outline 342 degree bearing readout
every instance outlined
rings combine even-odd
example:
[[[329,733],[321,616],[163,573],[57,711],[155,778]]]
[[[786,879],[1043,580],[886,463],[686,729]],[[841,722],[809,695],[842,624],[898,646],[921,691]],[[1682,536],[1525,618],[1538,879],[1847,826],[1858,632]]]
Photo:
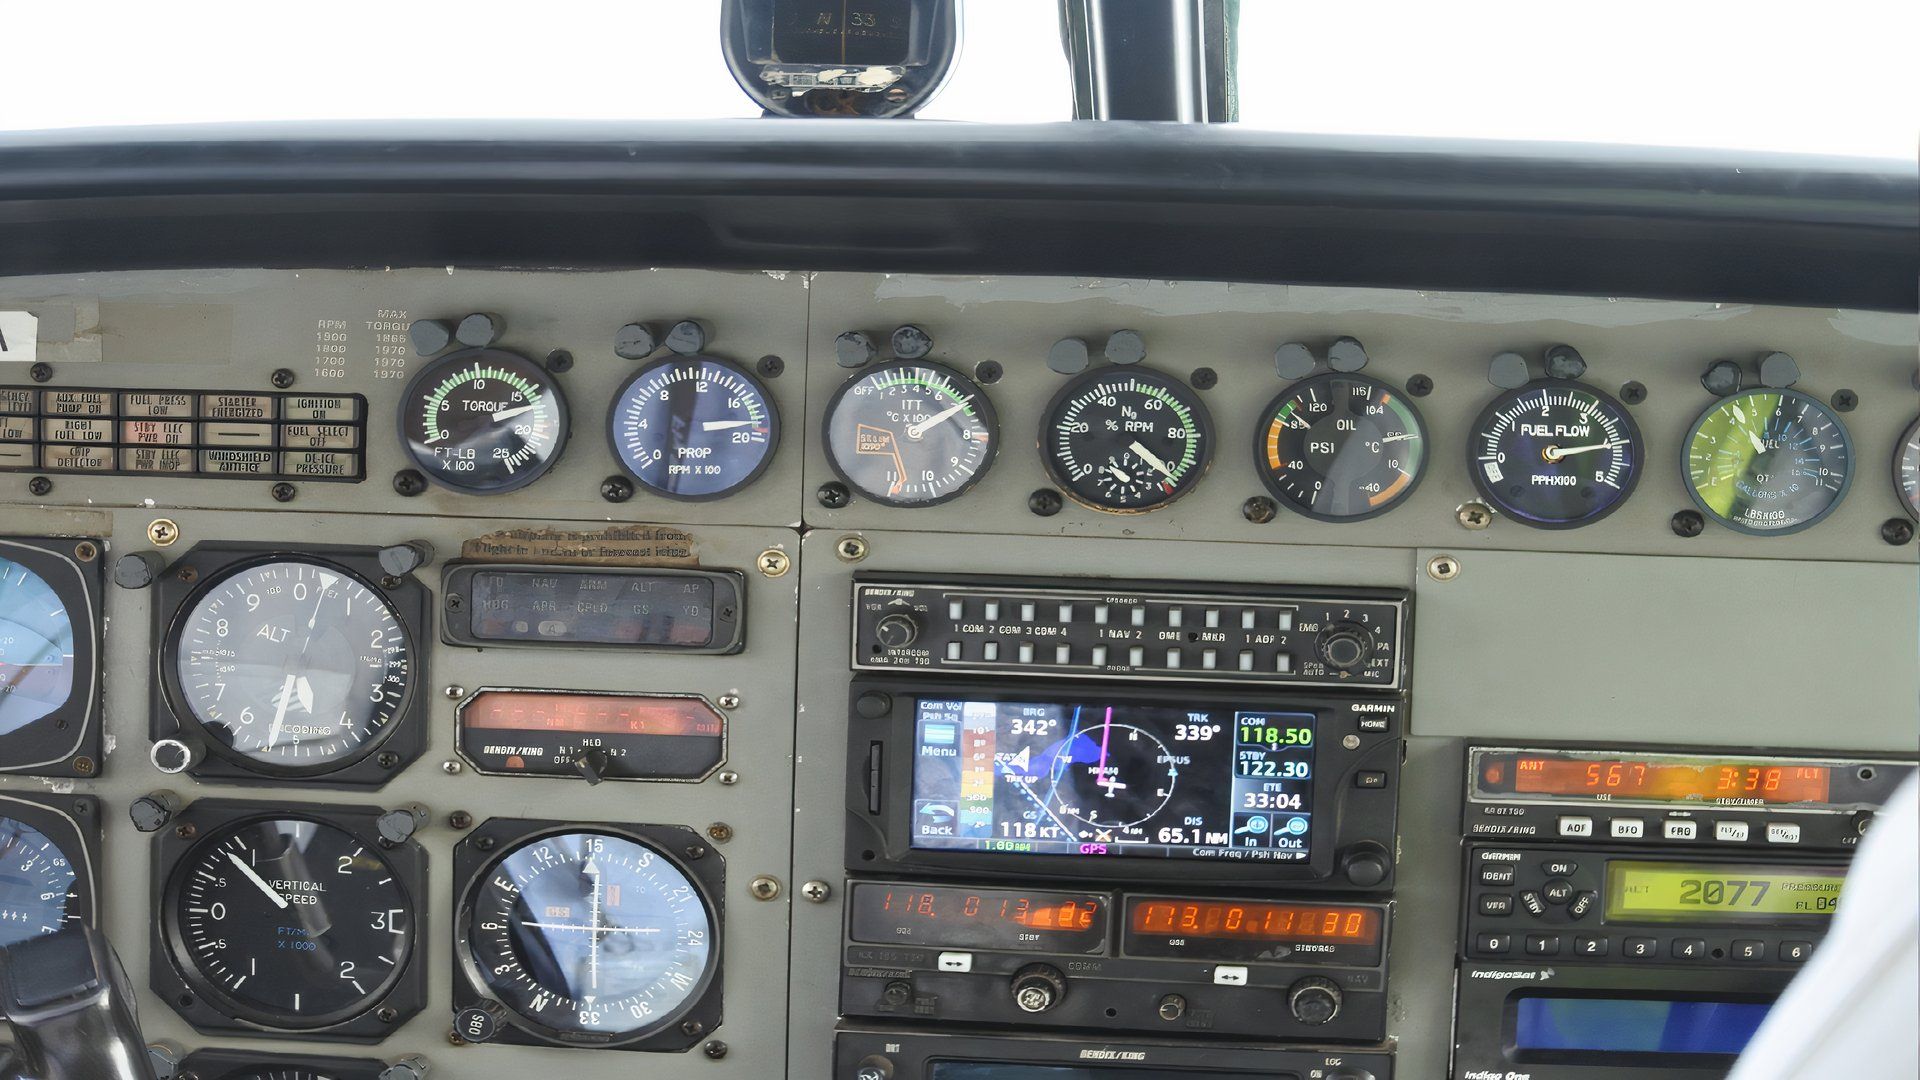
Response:
[[[1012,854],[1226,859],[1304,863],[1311,857],[1315,719],[1311,714],[1243,709],[1081,702],[1026,702],[921,698],[916,701],[911,844],[914,848]]]

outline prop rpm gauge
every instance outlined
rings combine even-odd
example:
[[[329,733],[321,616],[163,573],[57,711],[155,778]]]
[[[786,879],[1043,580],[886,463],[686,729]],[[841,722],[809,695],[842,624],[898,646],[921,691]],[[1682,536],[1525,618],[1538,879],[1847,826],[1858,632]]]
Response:
[[[778,416],[763,386],[750,374],[731,363],[708,357],[671,357],[642,368],[621,389],[609,414],[609,435],[614,452],[624,468],[651,491],[670,498],[692,501],[721,498],[755,481],[771,463],[779,438]]]
[[[452,353],[427,365],[410,383],[403,398],[399,432],[409,454],[427,478],[450,489],[471,494],[497,494],[522,488],[546,473],[558,460],[568,436],[569,418],[565,396],[544,367],[518,354],[496,349],[476,349]]]
[[[1897,448],[1894,464],[1894,477],[1896,489],[1903,507],[1910,516],[1920,521],[1920,419],[1916,419],[1903,436]]]
[[[1340,522],[1362,520],[1384,514],[1404,501],[1419,484],[1425,459],[1425,433],[1420,415],[1410,400],[1378,381],[1358,375],[1330,373],[1297,382],[1268,407],[1256,431],[1255,462],[1263,483],[1289,508],[1316,520]]]
[[[702,1000],[719,969],[715,908],[704,886],[663,848],[619,831],[584,828],[531,837],[513,847],[476,873],[461,906],[457,940],[468,975],[507,1010],[510,1022],[537,1038],[558,1043],[587,1045],[630,1044],[675,1024]]]
[[[827,405],[823,435],[828,461],[836,475],[870,499],[889,507],[929,507],[957,498],[979,481],[991,465],[997,448],[998,423],[991,401],[975,383],[942,365],[923,362],[896,362],[878,366],[840,386]]]
[[[320,817],[270,811],[237,817],[207,830],[179,858],[169,871],[161,916],[172,965],[194,994],[223,1016],[272,1029],[305,1030],[337,1026],[373,1011],[399,983],[415,949],[415,894],[379,844]]]
[[[1587,526],[1609,515],[1626,501],[1638,482],[1644,455],[1641,434],[1626,408],[1606,393],[1572,380],[1541,379],[1499,395],[1484,408],[1474,426],[1468,447],[1469,471],[1480,494],[1503,513],[1526,525],[1547,530]]]
[[[364,756],[389,735],[410,694],[414,642],[387,600],[355,575],[332,563],[293,557],[244,564],[211,581],[190,598],[169,630],[163,662],[176,701],[217,744],[216,751],[263,771],[295,774],[331,770]]]
[[[1194,488],[1211,463],[1213,432],[1209,413],[1193,390],[1175,378],[1150,369],[1131,367],[1096,369],[1075,378],[1057,394],[1048,407],[1040,433],[1040,450],[1048,474],[1070,497],[1093,509],[1117,513],[1134,513],[1160,509]]]
[[[1697,420],[1688,436],[1682,467],[1688,490],[1697,506],[1726,527],[1754,535],[1783,535],[1811,527],[1836,510],[1851,483],[1853,448],[1845,426],[1827,406],[1805,394],[1787,389],[1763,389],[1740,392],[1717,401]]]

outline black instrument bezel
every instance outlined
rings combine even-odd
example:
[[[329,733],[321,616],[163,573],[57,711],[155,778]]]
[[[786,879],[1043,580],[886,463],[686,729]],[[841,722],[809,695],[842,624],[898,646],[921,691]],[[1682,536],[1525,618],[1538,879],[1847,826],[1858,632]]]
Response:
[[[152,641],[157,644],[150,686],[150,736],[153,740],[180,739],[204,749],[204,755],[186,771],[194,779],[211,783],[254,783],[263,778],[296,779],[304,785],[379,788],[423,754],[427,741],[428,684],[432,596],[414,575],[390,576],[380,567],[377,548],[334,545],[289,545],[247,542],[207,542],[194,547],[159,575],[153,586]],[[205,731],[184,698],[177,672],[177,659],[186,618],[201,597],[243,569],[276,561],[316,562],[352,577],[386,602],[408,637],[408,685],[386,729],[346,758],[307,767],[280,766],[248,758]]]
[[[609,406],[605,428],[610,451],[618,467],[647,493],[678,502],[697,503],[718,501],[736,495],[762,478],[778,456],[782,431],[778,405],[763,379],[746,366],[720,357],[704,354],[683,355],[675,354],[642,363],[621,385]],[[657,371],[676,366],[698,367],[709,363],[727,371],[754,389],[767,408],[769,429],[767,450],[758,463],[742,478],[722,490],[701,495],[679,493],[667,490],[641,475],[628,464],[619,432],[620,416],[634,388]]]
[[[442,641],[449,645],[479,648],[540,649],[557,647],[572,650],[675,653],[689,655],[729,655],[741,652],[745,646],[745,577],[739,571],[659,567],[638,567],[478,562],[449,562],[442,573]],[[677,646],[665,644],[640,644],[481,638],[472,629],[471,585],[475,575],[481,573],[525,573],[552,576],[583,576],[696,579],[710,581],[714,587],[712,643],[704,646]]]
[[[422,1010],[426,1002],[426,965],[430,933],[427,852],[413,840],[391,845],[381,838],[377,824],[382,808],[248,800],[200,799],[185,808],[153,838],[149,970],[149,988],[199,1033],[311,1039],[372,1044],[382,1041]],[[368,1001],[363,1011],[323,1026],[282,1026],[239,1014],[244,1011],[201,977],[190,961],[191,950],[173,915],[190,853],[225,836],[231,830],[258,820],[307,819],[348,833],[387,862],[407,895],[413,928],[406,960],[387,994]]]
[[[1404,703],[1394,698],[1321,693],[1275,694],[1271,689],[1131,688],[1119,692],[1111,685],[1059,682],[1042,689],[993,681],[963,682],[861,677],[850,686],[848,718],[846,870],[853,876],[899,873],[964,877],[985,876],[1025,882],[1128,882],[1147,892],[1164,884],[1181,889],[1200,886],[1285,885],[1298,889],[1369,893],[1393,889]],[[1305,863],[1249,862],[1187,858],[1129,857],[1106,858],[912,849],[909,843],[914,727],[913,700],[919,696],[1028,701],[1113,697],[1118,692],[1130,703],[1180,706],[1201,703],[1313,712],[1317,717],[1313,833],[1310,857]],[[1376,885],[1357,887],[1338,877],[1346,856],[1361,851],[1378,854],[1387,864],[1386,876]],[[1363,770],[1385,773],[1384,788],[1359,788],[1354,775]],[[1340,718],[1379,720],[1382,730],[1340,729]],[[861,698],[877,695],[887,706],[874,717],[863,714]],[[1351,707],[1361,702],[1375,708],[1363,713]],[[1342,744],[1348,734],[1356,741],[1352,750]]]
[[[101,860],[102,808],[98,800],[90,796],[73,796],[7,791],[0,793],[0,817],[10,817],[35,829],[50,840],[68,860],[76,875],[68,901],[68,921],[78,918],[85,926],[98,926],[100,881],[105,868]]]
[[[892,509],[914,510],[937,506],[956,500],[974,489],[988,474],[997,460],[1002,434],[998,413],[989,394],[971,377],[949,364],[925,359],[886,361],[855,371],[835,388],[822,411],[819,431],[821,452],[833,475],[855,492],[880,506]],[[966,480],[952,490],[933,499],[905,502],[888,499],[875,493],[853,478],[833,450],[833,430],[835,417],[856,387],[880,374],[893,370],[911,370],[916,368],[933,370],[949,378],[956,386],[973,389],[972,403],[977,421],[990,435],[979,465]]]
[[[0,536],[0,555],[27,568],[44,580],[63,604],[74,629],[74,681],[68,700],[38,719],[13,732],[0,735],[0,773],[66,777],[95,778],[103,771],[102,742],[103,684],[101,659],[103,643],[103,602],[105,543],[100,538]],[[88,547],[94,553],[89,560],[80,557]]]
[[[1037,450],[1048,480],[1076,504],[1099,513],[1128,516],[1155,512],[1167,508],[1193,492],[1207,477],[1217,456],[1217,429],[1201,391],[1178,375],[1142,364],[1134,365],[1097,365],[1073,376],[1052,396],[1042,413],[1037,439]],[[1148,505],[1136,506],[1104,505],[1076,489],[1073,483],[1063,472],[1053,450],[1053,437],[1058,429],[1061,411],[1075,394],[1103,379],[1143,376],[1150,382],[1159,382],[1187,400],[1192,406],[1193,427],[1202,442],[1198,461],[1190,476],[1182,480],[1170,496]]]
[[[1418,490],[1429,471],[1435,455],[1428,449],[1428,427],[1413,395],[1386,381],[1358,372],[1329,371],[1317,373],[1290,383],[1263,408],[1254,427],[1252,460],[1256,474],[1278,503],[1295,513],[1312,520],[1336,524],[1356,523],[1380,517],[1402,506]],[[1412,473],[1407,487],[1386,504],[1360,514],[1334,515],[1303,507],[1284,491],[1266,461],[1267,437],[1282,407],[1307,391],[1339,381],[1364,384],[1395,397],[1413,418],[1413,427],[1422,442],[1420,463]]]
[[[202,1080],[245,1080],[263,1073],[283,1069],[310,1070],[331,1080],[380,1080],[387,1064],[375,1059],[323,1056],[269,1054],[235,1050],[208,1049],[190,1053],[178,1065],[175,1075],[195,1074]]]
[[[1508,519],[1526,527],[1548,531],[1566,531],[1597,524],[1624,506],[1633,495],[1647,467],[1647,443],[1644,435],[1628,406],[1600,387],[1581,380],[1541,377],[1511,389],[1503,389],[1486,402],[1472,423],[1463,442],[1466,470],[1477,494]],[[1485,433],[1501,408],[1517,404],[1532,391],[1559,388],[1588,394],[1596,398],[1600,405],[1620,417],[1634,455],[1631,470],[1618,498],[1599,511],[1583,517],[1561,521],[1542,521],[1523,516],[1511,509],[1510,502],[1491,489],[1481,469],[1478,456]]]
[[[700,1043],[722,1022],[725,955],[725,859],[694,830],[684,825],[492,818],[473,828],[453,849],[457,901],[452,931],[452,1002],[455,1015],[475,1006],[496,1010],[504,1021],[490,1041],[504,1044],[656,1052],[682,1052]],[[681,1007],[624,1038],[559,1032],[523,1015],[488,992],[469,941],[475,910],[475,895],[495,866],[522,847],[546,837],[577,832],[593,832],[622,837],[652,849],[695,885],[712,927],[712,948],[704,982]]]

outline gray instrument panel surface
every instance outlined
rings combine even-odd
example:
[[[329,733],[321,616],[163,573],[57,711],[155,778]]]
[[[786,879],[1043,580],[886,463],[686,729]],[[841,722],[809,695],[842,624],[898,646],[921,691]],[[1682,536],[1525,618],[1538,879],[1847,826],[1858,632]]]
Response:
[[[368,544],[427,538],[440,556],[421,578],[438,595],[441,563],[482,532],[545,524],[583,531],[623,523],[681,524],[697,538],[701,565],[747,572],[748,650],[731,658],[430,647],[429,752],[384,790],[368,797],[309,789],[197,787],[147,766],[148,594],[108,589],[106,774],[67,786],[107,802],[105,922],[139,985],[146,986],[147,842],[126,821],[128,800],[159,787],[191,797],[265,797],[349,804],[425,803],[430,809],[429,1008],[373,1053],[424,1053],[450,1075],[488,1080],[559,1067],[587,1079],[623,1075],[825,1077],[831,1036],[843,862],[847,607],[853,573],[874,570],[1400,587],[1414,590],[1413,703],[1405,780],[1389,1023],[1408,1075],[1438,1075],[1448,1054],[1457,901],[1460,740],[1469,737],[1641,740],[1877,751],[1915,744],[1916,548],[1886,545],[1878,526],[1900,513],[1886,471],[1894,441],[1915,415],[1913,322],[1901,315],[1687,303],[1164,282],[658,270],[591,273],[420,270],[103,274],[0,282],[0,310],[35,310],[55,388],[265,389],[275,367],[295,370],[298,390],[369,397],[368,480],[360,485],[308,483],[283,507],[258,482],[59,476],[46,498],[29,495],[26,475],[0,474],[0,533],[108,536],[110,556],[148,549],[147,522],[165,515],[184,530],[170,557],[205,539]],[[449,1046],[446,1038],[452,895],[450,810],[481,815],[729,825],[727,902],[725,1059]],[[1650,398],[1633,410],[1649,448],[1641,486],[1622,511],[1591,528],[1547,533],[1501,520],[1485,531],[1462,530],[1453,511],[1474,495],[1465,470],[1466,428],[1495,389],[1485,379],[1488,356],[1565,342],[1582,350],[1597,387],[1644,382]],[[397,397],[421,361],[366,325],[479,311],[505,316],[504,346],[536,356],[567,348],[574,435],[554,472],[516,494],[488,499],[438,491],[405,500],[387,482],[404,461],[392,428]],[[1420,402],[1431,445],[1427,479],[1403,507],[1364,524],[1328,525],[1288,514],[1255,526],[1239,510],[1261,488],[1249,460],[1255,411],[1280,391],[1272,350],[1288,339],[1323,347],[1342,334],[1360,338],[1374,359],[1366,374],[1397,384],[1425,373],[1436,389]],[[1221,378],[1205,395],[1218,430],[1214,468],[1190,496],[1157,513],[1113,518],[1074,507],[1040,519],[1025,504],[1045,478],[1033,448],[1041,410],[1062,381],[1043,361],[1055,339],[1081,335],[1094,349],[1121,327],[1142,332],[1150,365],[1183,377],[1205,365]],[[1751,538],[1716,527],[1682,540],[1667,519],[1688,506],[1676,460],[1689,424],[1710,399],[1697,382],[1705,363],[1777,349],[1796,356],[1816,397],[1851,388],[1858,476],[1844,506],[1822,525],[1791,537]],[[988,388],[1001,418],[1000,456],[969,495],[933,509],[820,508],[812,492],[831,477],[817,438],[826,397],[850,373],[833,362],[835,334],[858,328],[880,343],[901,322],[928,330],[935,359],[969,374],[989,359],[1007,373]],[[624,321],[694,318],[708,325],[711,354],[746,363],[778,354],[787,373],[766,383],[783,420],[782,448],[761,480],[725,501],[682,504],[642,493],[618,506],[599,499],[599,480],[617,471],[603,435],[608,399],[637,364],[613,357],[612,334]],[[446,774],[453,738],[449,684],[737,693],[728,760],[739,784],[600,784]],[[274,1044],[194,1036],[165,1004],[142,994],[149,1033],[189,1046]],[[1779,673],[1768,652],[1810,630],[1805,667],[1779,688],[1737,673]],[[777,579],[753,570],[766,548],[789,552],[795,567]],[[745,884],[764,873],[787,886],[778,901],[754,901]],[[1439,553],[1459,559],[1460,576],[1437,583],[1424,568]],[[346,322],[344,352],[320,351],[322,322]],[[858,533],[870,546],[859,565],[838,557],[836,541]],[[796,898],[812,879],[833,886],[824,903]],[[13,776],[0,789],[42,791],[52,782]],[[29,385],[24,372],[0,363],[0,384]],[[1538,649],[1547,628],[1564,637],[1560,650]]]

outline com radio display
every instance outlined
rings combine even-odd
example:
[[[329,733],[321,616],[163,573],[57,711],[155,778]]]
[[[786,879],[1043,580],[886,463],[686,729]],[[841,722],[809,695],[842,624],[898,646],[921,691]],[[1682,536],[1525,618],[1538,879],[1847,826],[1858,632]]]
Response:
[[[914,752],[910,844],[915,849],[1011,854],[1150,857],[1304,863],[1311,859],[1316,717],[1307,713],[1206,705],[1189,707],[1102,701],[1009,701],[919,697],[914,703]]]

